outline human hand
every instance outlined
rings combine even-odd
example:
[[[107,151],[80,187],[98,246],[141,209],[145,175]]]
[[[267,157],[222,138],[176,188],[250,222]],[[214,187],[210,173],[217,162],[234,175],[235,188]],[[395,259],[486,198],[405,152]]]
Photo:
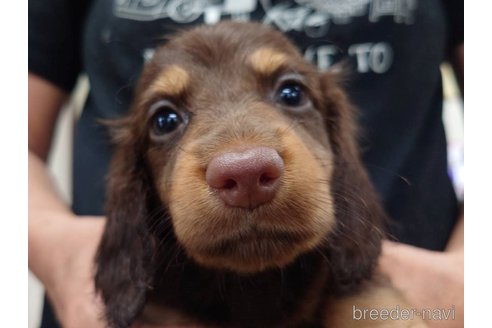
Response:
[[[391,278],[393,285],[400,290],[411,304],[419,311],[430,309],[430,316],[434,314],[433,310],[438,309],[446,311],[454,307],[455,319],[428,320],[427,324],[431,327],[443,327],[450,328],[464,326],[464,253],[462,249],[454,251],[442,252],[431,251],[408,245],[384,240],[378,269]],[[443,316],[446,312],[436,312]]]
[[[57,222],[52,236],[58,240],[52,242],[55,246],[52,250],[51,273],[45,284],[46,291],[55,309],[58,318],[63,327],[72,328],[84,328],[89,327],[93,328],[106,327],[103,318],[103,308],[102,301],[96,295],[94,288],[94,258],[104,228],[105,220],[100,217],[88,217],[79,219],[73,218]]]

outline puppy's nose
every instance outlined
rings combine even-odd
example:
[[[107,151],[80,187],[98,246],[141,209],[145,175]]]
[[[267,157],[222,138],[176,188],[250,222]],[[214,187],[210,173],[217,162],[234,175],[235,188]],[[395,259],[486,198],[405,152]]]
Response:
[[[209,163],[206,170],[206,181],[209,186],[217,190],[220,198],[229,206],[253,209],[272,200],[277,191],[284,168],[284,162],[276,150],[266,147],[258,147],[248,149],[243,151],[223,153],[213,158]]]

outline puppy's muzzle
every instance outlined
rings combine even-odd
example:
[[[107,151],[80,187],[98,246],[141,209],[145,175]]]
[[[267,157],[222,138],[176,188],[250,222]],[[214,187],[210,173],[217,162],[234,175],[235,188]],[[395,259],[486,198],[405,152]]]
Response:
[[[243,150],[231,150],[220,154],[211,159],[207,167],[206,174],[206,182],[217,194],[220,198],[227,206],[253,209],[263,204],[270,202],[275,196],[279,187],[284,169],[284,161],[275,149],[267,147],[255,147]]]

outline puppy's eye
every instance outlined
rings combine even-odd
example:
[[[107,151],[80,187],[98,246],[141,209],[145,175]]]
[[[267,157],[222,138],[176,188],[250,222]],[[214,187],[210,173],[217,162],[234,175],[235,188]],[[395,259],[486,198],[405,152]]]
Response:
[[[290,82],[283,85],[279,88],[277,97],[279,102],[283,105],[291,107],[295,107],[303,105],[305,96],[301,86],[297,83],[293,82]]]
[[[182,122],[182,118],[177,112],[170,108],[162,107],[164,108],[158,109],[152,118],[152,126],[153,132],[157,135],[162,135],[170,133],[177,129]]]

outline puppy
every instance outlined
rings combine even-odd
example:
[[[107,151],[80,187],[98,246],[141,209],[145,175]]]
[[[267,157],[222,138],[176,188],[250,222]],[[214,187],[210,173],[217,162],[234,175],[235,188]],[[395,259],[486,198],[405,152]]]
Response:
[[[353,306],[405,305],[398,293],[372,274],[380,252],[384,214],[359,158],[351,107],[331,73],[320,73],[303,59],[296,48],[280,33],[260,24],[224,22],[215,26],[199,27],[177,35],[160,48],[143,70],[130,114],[115,125],[116,148],[109,175],[107,211],[108,221],[98,252],[95,282],[106,306],[106,317],[110,327],[128,327],[136,320],[170,325],[191,324],[214,327],[381,327],[410,327],[417,322],[360,320],[353,318]]]

